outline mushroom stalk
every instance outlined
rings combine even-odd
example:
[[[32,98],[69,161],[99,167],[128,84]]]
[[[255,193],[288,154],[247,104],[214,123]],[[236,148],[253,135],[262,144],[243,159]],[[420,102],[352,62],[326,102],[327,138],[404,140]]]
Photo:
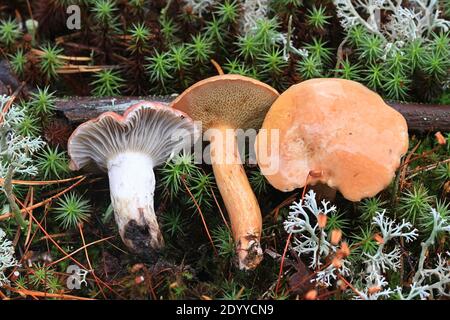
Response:
[[[262,259],[262,250],[260,244],[260,240],[262,228],[262,218],[260,209],[257,200],[249,183],[239,155],[237,141],[234,129],[226,127],[214,128],[214,133],[210,138],[211,158],[213,170],[219,190],[221,194],[230,218],[232,231],[236,246],[240,269],[252,270],[259,264]]]
[[[116,221],[118,225],[120,234],[124,242],[131,248],[138,252],[143,253],[147,252],[149,248],[156,250],[161,249],[164,245],[163,238],[159,228],[154,209],[154,204],[155,176],[153,170],[153,162],[150,156],[143,153],[127,151],[119,153],[108,161],[107,165],[110,187],[110,193]]]

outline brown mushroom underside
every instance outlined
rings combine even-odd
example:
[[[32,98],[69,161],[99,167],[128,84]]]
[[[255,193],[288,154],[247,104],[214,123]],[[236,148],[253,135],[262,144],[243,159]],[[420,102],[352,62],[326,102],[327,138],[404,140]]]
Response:
[[[274,187],[283,191],[288,191],[305,186],[309,172],[322,172],[309,177],[309,184],[321,182],[339,190],[347,200],[357,201],[363,198],[373,196],[387,186],[393,178],[401,157],[408,150],[408,134],[406,122],[402,115],[387,105],[380,96],[358,83],[340,79],[314,79],[293,86],[283,93],[274,103],[267,115],[262,128],[257,138],[256,145],[258,162],[263,173]],[[274,130],[279,129],[279,146],[270,134]],[[263,142],[266,137],[269,143],[265,148]]]
[[[248,129],[259,129],[269,108],[278,96],[278,92],[273,88],[257,80],[239,75],[229,74],[225,75],[211,77],[198,82],[186,90],[171,103],[173,107],[184,112],[196,121],[201,121],[203,131],[223,125],[230,128],[247,130]]]

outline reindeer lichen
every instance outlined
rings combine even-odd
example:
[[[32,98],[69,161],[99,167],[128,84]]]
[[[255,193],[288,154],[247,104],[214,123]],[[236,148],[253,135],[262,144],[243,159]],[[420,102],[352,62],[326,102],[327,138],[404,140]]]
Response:
[[[16,204],[12,186],[12,180],[15,174],[30,175],[32,176],[38,174],[38,169],[34,163],[32,155],[42,148],[45,143],[40,137],[28,136],[24,136],[19,133],[18,129],[25,117],[24,110],[14,105],[6,112],[3,112],[4,107],[11,97],[5,96],[0,96],[0,119],[3,119],[0,123],[0,177],[4,177],[4,181],[0,188],[0,192],[5,193],[12,211],[17,221],[23,228],[27,225],[21,214],[20,210]]]
[[[362,26],[370,33],[378,35],[385,41],[388,46],[392,46],[401,47],[405,44],[417,39],[430,39],[433,29],[440,28],[447,32],[450,26],[450,22],[439,17],[440,13],[437,0],[413,0],[409,1],[409,6],[402,6],[402,0],[365,0],[353,2],[350,0],[334,0],[338,16],[344,29],[348,30],[356,26]],[[388,22],[382,26],[381,22],[381,12],[387,15]]]
[[[315,193],[311,190],[305,196],[303,201],[295,202],[290,206],[291,210],[284,224],[286,231],[294,235],[292,248],[301,257],[307,258],[311,269],[316,271],[311,281],[321,286],[329,287],[338,282],[339,276],[347,277],[355,284],[351,291],[349,288],[343,290],[355,299],[373,300],[394,298],[408,300],[420,298],[424,299],[432,295],[445,296],[450,296],[448,289],[450,278],[449,253],[443,254],[438,252],[436,260],[426,254],[433,245],[440,234],[450,232],[450,222],[439,214],[435,209],[431,208],[429,213],[434,221],[432,230],[428,238],[420,244],[422,248],[418,265],[410,285],[398,286],[392,286],[387,278],[389,273],[398,272],[401,265],[402,253],[398,245],[394,244],[395,240],[404,239],[407,244],[418,238],[419,233],[410,222],[403,220],[399,223],[386,216],[386,211],[376,212],[372,220],[373,227],[378,233],[378,249],[373,253],[363,252],[363,254],[351,259],[344,256],[339,258],[339,263],[328,263],[335,257],[339,256],[339,246],[330,242],[324,227],[320,228],[318,222],[318,216],[322,214],[327,216],[336,212],[336,206],[330,206],[328,201],[322,200],[319,206],[315,198]],[[425,262],[427,258],[434,261],[434,267],[430,268],[425,267]],[[349,268],[357,261],[364,267],[361,271],[356,267]]]
[[[8,269],[13,267],[18,266],[18,263],[14,256],[14,248],[10,240],[6,239],[6,235],[4,231],[0,228],[0,287],[6,284],[9,284],[9,281],[5,273]]]

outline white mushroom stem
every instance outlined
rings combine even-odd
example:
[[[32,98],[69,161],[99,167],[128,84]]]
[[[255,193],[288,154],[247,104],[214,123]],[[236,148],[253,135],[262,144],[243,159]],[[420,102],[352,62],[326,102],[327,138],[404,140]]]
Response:
[[[107,164],[110,187],[110,193],[116,221],[118,225],[120,234],[124,242],[131,248],[138,252],[142,252],[149,248],[158,249],[163,247],[164,243],[155,214],[154,205],[155,176],[153,170],[153,162],[150,156],[143,153],[129,151],[120,153],[110,159]]]

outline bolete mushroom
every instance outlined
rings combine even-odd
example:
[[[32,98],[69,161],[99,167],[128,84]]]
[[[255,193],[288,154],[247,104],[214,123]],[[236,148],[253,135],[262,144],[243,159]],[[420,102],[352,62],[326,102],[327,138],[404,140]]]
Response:
[[[400,163],[401,156],[408,151],[408,131],[406,122],[402,115],[387,105],[379,95],[357,82],[340,79],[312,79],[290,87],[274,102],[265,119],[255,143],[257,159],[261,171],[275,188],[284,191],[290,191],[296,188],[304,187],[308,177],[308,184],[322,183],[339,190],[346,199],[354,201],[373,196],[385,188],[391,182]]]
[[[210,154],[214,174],[231,222],[231,227],[236,246],[240,269],[253,270],[260,262],[262,258],[262,250],[260,244],[260,240],[262,228],[262,220],[260,208],[245,173],[239,153],[236,136],[236,129],[259,129],[266,113],[279,94],[275,89],[259,81],[244,76],[227,74],[216,76],[200,81],[189,88],[178,97],[171,105],[189,115],[196,121],[201,121],[205,136],[210,142]]]
[[[140,254],[144,254],[159,250],[165,245],[157,220],[154,209],[155,176],[153,171],[154,167],[162,164],[175,154],[191,144],[198,135],[192,120],[182,112],[154,102],[142,102],[128,108],[122,116],[113,112],[105,112],[97,118],[81,124],[72,134],[68,142],[68,152],[71,158],[70,166],[71,170],[78,170],[93,162],[102,170],[108,172],[109,180],[111,201],[120,235],[126,245],[132,250]]]

